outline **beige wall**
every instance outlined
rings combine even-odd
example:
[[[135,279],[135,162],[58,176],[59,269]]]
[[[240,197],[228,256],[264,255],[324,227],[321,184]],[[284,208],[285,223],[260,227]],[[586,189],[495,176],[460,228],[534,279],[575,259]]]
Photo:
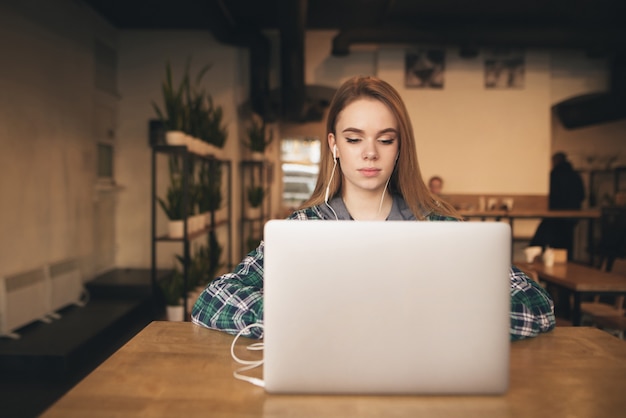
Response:
[[[87,276],[97,270],[92,254],[104,238],[94,233],[94,218],[98,210],[110,210],[111,206],[94,204],[100,195],[95,188],[95,138],[98,134],[95,107],[101,100],[93,87],[93,40],[95,36],[118,48],[120,99],[104,98],[116,110],[116,179],[123,189],[115,194],[115,227],[111,236],[115,265],[122,267],[148,267],[150,259],[150,150],[148,144],[148,120],[155,117],[149,101],[160,98],[159,84],[163,76],[165,59],[170,58],[178,75],[187,56],[192,55],[196,68],[209,61],[214,64],[205,81],[216,102],[224,107],[229,128],[228,157],[233,160],[233,190],[235,229],[238,212],[238,162],[242,154],[236,107],[245,101],[248,93],[247,51],[216,43],[208,32],[142,31],[116,31],[87,8],[71,0],[24,1],[12,6],[0,5],[0,50],[4,52],[0,78],[0,163],[2,167],[0,209],[0,275],[13,273],[69,257],[79,257],[84,263]],[[424,176],[443,175],[448,193],[492,193],[547,194],[549,157],[553,150],[562,149],[575,155],[623,153],[626,120],[567,132],[551,119],[550,105],[566,97],[607,87],[605,63],[587,59],[582,53],[529,50],[526,56],[526,86],[523,90],[488,91],[483,88],[482,58],[462,60],[453,48],[447,50],[445,90],[440,91],[404,89],[403,76],[403,47],[358,46],[348,57],[339,58],[329,55],[333,31],[314,31],[306,36],[306,82],[336,87],[353,74],[378,74],[399,89],[409,108],[418,141],[418,153]],[[169,267],[180,247],[159,250],[159,266]],[[274,88],[279,84],[278,53],[275,47],[272,57],[271,83]],[[323,124],[282,127],[291,134],[309,129],[323,130]],[[164,161],[158,179],[164,190],[168,170]],[[278,143],[274,144],[270,152],[278,162]],[[273,207],[276,211],[279,195],[275,191]],[[165,231],[164,217],[159,219],[159,229]],[[239,249],[237,235],[233,245],[235,255]],[[270,34],[276,45],[276,34]]]
[[[151,105],[151,99],[162,107],[161,83],[165,75],[165,62],[170,60],[174,79],[180,81],[188,56],[192,61],[190,73],[194,79],[200,68],[211,63],[211,68],[203,79],[203,86],[212,96],[215,104],[224,107],[224,120],[229,134],[225,146],[225,158],[232,159],[233,183],[238,182],[238,166],[240,143],[240,133],[238,127],[237,105],[246,99],[247,89],[243,85],[246,73],[241,64],[243,52],[239,49],[218,44],[208,32],[166,31],[121,31],[120,36],[120,65],[119,69],[121,101],[120,114],[119,144],[116,162],[118,173],[117,179],[125,188],[119,199],[116,233],[118,241],[117,266],[145,267],[150,265],[150,165],[151,152],[148,142],[148,119],[155,119],[156,115]],[[157,248],[157,266],[165,268],[174,266],[174,254],[182,254],[182,244],[176,243],[168,244],[160,243]],[[168,182],[168,164],[166,156],[160,155],[158,161],[157,195],[164,196]],[[167,231],[167,220],[159,207],[157,213],[157,232],[162,235]],[[200,238],[193,245],[206,244],[205,239]]]
[[[37,268],[49,263],[70,258],[78,258],[87,277],[93,273],[93,253],[94,243],[93,220],[95,193],[95,145],[93,129],[93,114],[96,97],[93,81],[93,42],[96,37],[115,46],[116,34],[110,27],[88,9],[73,1],[36,2],[27,0],[7,5],[4,1],[0,6],[0,50],[2,54],[0,73],[0,164],[2,171],[0,178],[0,276]]]

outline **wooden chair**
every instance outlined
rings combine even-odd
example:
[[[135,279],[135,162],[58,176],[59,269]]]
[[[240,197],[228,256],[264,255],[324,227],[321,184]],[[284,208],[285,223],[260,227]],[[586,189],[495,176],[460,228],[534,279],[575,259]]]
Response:
[[[615,335],[619,338],[623,340],[625,339],[626,323],[626,316],[601,316],[593,318],[597,327],[610,333]]]
[[[614,318],[624,317],[626,310],[625,299],[624,295],[615,297],[613,303],[602,302],[599,295],[595,295],[593,301],[581,303],[581,311],[584,316],[584,321],[589,321],[592,325],[596,325],[598,322],[598,318],[609,317],[616,317]],[[606,259],[603,263],[603,269],[614,273],[626,275],[626,259],[621,259],[617,258],[613,260]]]

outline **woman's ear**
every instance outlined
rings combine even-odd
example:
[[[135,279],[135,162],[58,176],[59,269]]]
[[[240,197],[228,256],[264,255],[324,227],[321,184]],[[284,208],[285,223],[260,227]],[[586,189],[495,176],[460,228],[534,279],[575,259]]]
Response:
[[[333,157],[333,160],[336,160],[338,156],[337,155],[337,150],[336,141],[333,133],[329,133],[328,136],[328,143],[331,153]]]

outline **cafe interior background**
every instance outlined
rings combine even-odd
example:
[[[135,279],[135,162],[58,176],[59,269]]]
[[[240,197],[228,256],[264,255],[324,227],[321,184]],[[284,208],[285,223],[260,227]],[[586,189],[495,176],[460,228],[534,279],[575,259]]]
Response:
[[[457,2],[437,2],[442,10],[464,11],[482,28],[474,43],[453,20],[439,29],[420,20],[420,29],[372,30],[380,39],[358,31],[367,11],[381,15],[380,6],[401,16],[408,2],[345,2],[313,1],[179,2],[157,1],[110,2],[92,0],[0,1],[0,89],[1,193],[0,276],[12,275],[62,260],[77,260],[84,283],[111,269],[149,269],[151,264],[151,141],[155,141],[150,122],[158,119],[151,102],[163,106],[161,87],[168,61],[176,84],[183,76],[187,60],[191,57],[190,75],[194,76],[206,65],[211,65],[200,84],[221,109],[228,134],[222,158],[232,161],[231,210],[218,213],[233,222],[232,240],[219,233],[220,245],[232,247],[232,264],[240,260],[243,234],[240,216],[242,203],[240,161],[250,158],[244,144],[251,103],[259,100],[259,91],[279,98],[268,105],[276,117],[267,124],[275,138],[263,156],[271,166],[268,217],[284,217],[288,210],[282,202],[281,140],[324,141],[323,104],[331,91],[352,75],[378,75],[400,91],[412,119],[423,176],[440,175],[445,179],[444,194],[465,196],[464,208],[477,206],[479,197],[512,197],[521,206],[527,197],[546,200],[552,152],[565,151],[580,172],[626,166],[626,119],[603,116],[574,129],[568,129],[553,107],[572,98],[609,91],[626,78],[625,68],[612,65],[612,56],[626,47],[622,2],[555,2],[545,5],[547,25],[536,32],[514,28],[538,11],[520,3],[509,11],[520,13],[508,32],[489,25],[505,11],[495,2],[478,2],[474,14]],[[434,51],[443,59],[443,79],[426,86],[407,81],[407,59]],[[521,82],[498,84],[488,80],[487,60],[514,53]],[[157,268],[172,268],[181,245],[172,243],[158,247]],[[326,5],[324,10],[308,17],[308,26],[324,13],[329,26],[345,21],[348,29],[306,26],[306,5]],[[157,195],[165,196],[169,174],[166,156],[157,157]],[[280,104],[294,100],[289,91],[306,95],[300,114],[281,114]],[[530,237],[538,222],[531,220],[516,224],[515,235]],[[157,206],[157,232],[165,233],[168,221]],[[246,20],[257,14],[259,28]],[[110,164],[98,174],[98,161]],[[344,4],[355,7],[347,14],[341,11]],[[589,30],[582,23],[586,13]]]

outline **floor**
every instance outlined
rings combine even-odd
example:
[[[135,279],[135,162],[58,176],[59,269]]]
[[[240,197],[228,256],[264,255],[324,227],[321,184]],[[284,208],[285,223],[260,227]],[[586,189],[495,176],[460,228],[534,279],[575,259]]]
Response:
[[[50,323],[36,322],[18,330],[20,340],[0,339],[0,416],[15,418],[37,417],[97,366],[154,319],[163,319],[161,303],[152,297],[149,270],[123,269],[107,273],[86,284],[90,294],[90,300],[84,307],[70,306],[60,311],[61,318]]]

